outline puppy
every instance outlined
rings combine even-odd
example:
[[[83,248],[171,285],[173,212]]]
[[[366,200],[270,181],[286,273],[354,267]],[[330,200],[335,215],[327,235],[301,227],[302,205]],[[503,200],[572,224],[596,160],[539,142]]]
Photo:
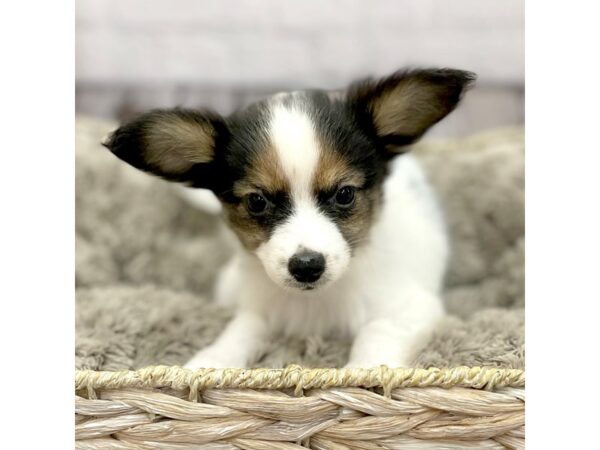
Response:
[[[175,109],[153,110],[116,129],[103,144],[118,157],[140,170],[195,188],[212,190],[222,205],[224,219],[239,241],[239,251],[223,270],[216,286],[217,302],[237,305],[237,314],[212,344],[199,351],[186,367],[246,367],[257,360],[265,342],[277,335],[344,335],[354,337],[348,367],[369,367],[384,364],[391,367],[409,365],[418,343],[428,335],[444,312],[440,294],[448,253],[444,221],[431,190],[416,160],[407,151],[410,145],[454,109],[476,76],[469,72],[447,69],[401,71],[379,81],[367,80],[353,84],[342,94],[315,90],[278,94],[225,117],[209,111]]]

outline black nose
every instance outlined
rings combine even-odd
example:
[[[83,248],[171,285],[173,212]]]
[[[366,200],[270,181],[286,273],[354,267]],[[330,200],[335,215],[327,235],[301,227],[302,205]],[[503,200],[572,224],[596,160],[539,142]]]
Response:
[[[291,274],[298,282],[309,283],[317,281],[323,273],[325,269],[325,257],[320,253],[309,251],[303,251],[292,256],[289,261],[288,265],[288,269]]]

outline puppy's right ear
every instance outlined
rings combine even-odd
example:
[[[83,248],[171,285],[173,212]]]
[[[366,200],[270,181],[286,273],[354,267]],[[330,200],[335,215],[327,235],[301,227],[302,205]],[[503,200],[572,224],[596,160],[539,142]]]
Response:
[[[217,138],[226,131],[223,119],[218,114],[176,108],[167,110],[154,110],[144,114],[125,124],[113,132],[103,143],[113,154],[136,168],[159,176],[167,180],[191,183],[198,187],[205,187],[209,180],[200,180],[211,173],[206,168],[215,156]]]
[[[454,110],[464,93],[475,81],[476,75],[470,72],[445,68],[447,69],[424,69],[399,71],[378,81],[368,80],[356,83],[349,88],[347,100],[359,120],[374,132],[377,139],[384,147],[388,157],[406,152],[406,146],[417,141],[432,126]]]

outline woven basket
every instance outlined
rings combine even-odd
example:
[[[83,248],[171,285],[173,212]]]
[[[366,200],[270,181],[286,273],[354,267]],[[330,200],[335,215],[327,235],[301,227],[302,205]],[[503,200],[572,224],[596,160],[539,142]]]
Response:
[[[284,369],[208,369],[193,371],[177,367],[155,366],[135,371],[106,372],[83,370],[76,372],[76,449],[245,449],[249,450],[292,449],[441,449],[524,449],[524,372],[520,370],[472,367],[462,367],[447,369],[390,369],[384,366],[371,369],[307,369],[292,365]]]

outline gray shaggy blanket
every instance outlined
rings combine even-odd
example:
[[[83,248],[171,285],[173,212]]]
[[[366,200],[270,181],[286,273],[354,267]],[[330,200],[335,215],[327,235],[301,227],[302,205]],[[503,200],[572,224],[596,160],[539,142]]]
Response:
[[[216,336],[233,313],[210,303],[212,285],[215,275],[231,252],[220,232],[220,219],[189,207],[169,184],[141,173],[119,161],[98,143],[116,125],[79,116],[76,128],[76,367],[101,370],[130,369],[156,364],[180,365]],[[491,131],[464,139],[422,142],[413,149],[421,159],[445,209],[452,241],[452,256],[446,280],[445,298],[449,315],[414,362],[416,367],[470,365],[483,365],[516,368],[524,367],[524,213],[523,132],[519,129]],[[292,363],[310,366],[332,367],[345,365],[349,348],[349,341],[316,338],[275,340],[255,365],[277,367]]]

